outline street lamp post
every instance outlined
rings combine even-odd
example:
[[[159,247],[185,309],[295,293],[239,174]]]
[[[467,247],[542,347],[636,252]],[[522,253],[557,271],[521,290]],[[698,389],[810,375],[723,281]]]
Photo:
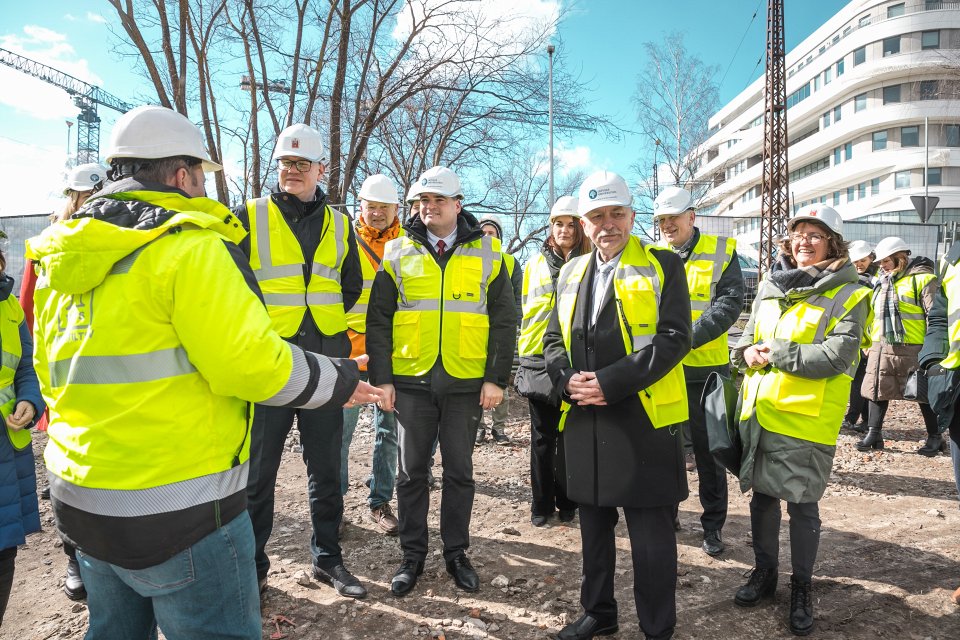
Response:
[[[655,147],[652,170],[653,190],[653,198],[654,202],[659,194],[657,156],[661,142],[658,138],[655,141]],[[653,234],[655,240],[659,240],[660,235],[659,232],[659,228],[657,224],[653,224]]]
[[[548,44],[547,49],[549,64],[548,97],[548,120],[549,142],[549,196],[548,209],[552,207],[555,201],[554,184],[554,155],[553,132],[553,56],[555,49],[554,45]]]

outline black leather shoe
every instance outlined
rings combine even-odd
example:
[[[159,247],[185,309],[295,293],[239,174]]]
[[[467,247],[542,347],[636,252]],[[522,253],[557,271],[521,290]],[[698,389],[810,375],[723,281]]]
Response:
[[[560,509],[558,512],[558,520],[565,523],[572,522],[576,515],[576,509]]]
[[[352,598],[363,598],[367,596],[367,591],[356,577],[351,574],[342,564],[338,564],[328,569],[324,569],[318,566],[314,565],[313,569],[314,577],[319,581],[333,586],[339,595]]]
[[[618,632],[619,629],[616,621],[604,623],[600,621],[588,614],[585,614],[574,622],[565,626],[556,637],[559,640],[589,640],[597,636],[610,635]]]
[[[453,578],[456,585],[460,588],[468,592],[474,592],[478,591],[480,587],[480,583],[478,575],[472,566],[465,554],[461,553],[452,559],[446,562],[446,567],[447,571]]]
[[[424,569],[424,562],[406,559],[405,558],[391,580],[391,593],[397,597],[402,597],[412,590],[416,583],[418,576],[422,574]]]
[[[682,528],[678,513],[673,516],[673,525],[675,532],[679,532]]]
[[[532,514],[531,517],[531,524],[536,527],[542,527],[546,525],[549,517],[548,515]]]
[[[87,594],[80,572],[79,565],[75,559],[71,558],[67,562],[65,582],[63,589],[68,598],[75,601],[81,601],[86,600]]]
[[[722,541],[721,533],[718,529],[717,531],[705,531],[702,546],[703,551],[712,557],[720,556],[725,549],[725,545]]]
[[[801,581],[791,575],[791,604],[789,620],[790,632],[798,636],[805,636],[810,634],[813,630],[814,623],[812,603],[811,583]]]
[[[40,495],[41,499],[46,500],[50,500],[50,487],[48,486],[41,491]]]
[[[882,430],[878,428],[869,428],[866,436],[854,446],[860,451],[865,452],[872,450],[870,449],[883,450],[884,448],[884,442],[882,436]]]
[[[941,435],[937,434],[938,435],[928,435],[926,442],[922,447],[917,450],[917,453],[926,457],[934,457],[941,451],[947,451],[947,443]]]
[[[743,607],[753,607],[759,604],[763,598],[773,597],[776,590],[778,575],[777,569],[768,569],[754,568],[748,583],[740,587],[737,591],[734,599],[736,604]]]

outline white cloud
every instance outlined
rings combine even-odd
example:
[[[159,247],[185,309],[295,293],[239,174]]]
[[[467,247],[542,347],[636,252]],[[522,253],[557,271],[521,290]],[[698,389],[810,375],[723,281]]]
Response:
[[[86,19],[91,22],[99,24],[107,24],[107,19],[102,16],[103,15],[98,14],[88,11],[86,14]]]
[[[64,15],[64,19],[70,22],[75,22],[79,19],[77,17],[69,13]]]
[[[17,186],[5,189],[0,205],[0,216],[35,214],[49,214],[63,206],[61,191],[65,176],[64,160],[65,152],[63,147],[38,145],[25,141],[0,136],[0,174],[5,184]]]
[[[555,171],[563,176],[577,170],[591,168],[594,163],[590,147],[582,145],[568,147],[562,142],[554,146]],[[549,148],[543,148],[537,154],[538,162],[536,172],[539,176],[549,172]]]

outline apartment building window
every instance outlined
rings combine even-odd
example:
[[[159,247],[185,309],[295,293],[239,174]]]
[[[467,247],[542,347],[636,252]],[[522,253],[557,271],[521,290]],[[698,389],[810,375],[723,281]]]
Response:
[[[860,18],[858,25],[858,27],[863,27],[867,26],[871,24],[871,18],[869,14]]]
[[[901,101],[901,85],[891,85],[883,88],[883,104],[898,103]]]
[[[938,186],[942,185],[942,169],[938,167],[939,168],[932,168],[928,169],[927,176],[927,186]]]
[[[827,67],[823,73],[823,81],[824,85],[829,84],[832,79],[832,67]]]
[[[824,157],[795,170],[790,172],[788,178],[789,182],[793,182],[818,172],[828,169],[830,165],[829,157]]]
[[[872,150],[877,151],[886,149],[887,145],[887,130],[877,131],[872,134]]]
[[[834,121],[835,123],[840,121],[842,116],[842,112],[841,105],[839,105],[835,107],[833,111],[834,115]]]
[[[925,10],[934,10],[943,8],[943,0],[925,0]]]
[[[836,75],[838,78],[843,75],[844,71],[844,59],[841,59],[836,62]]]
[[[841,192],[836,190],[833,194],[833,205],[835,206],[840,205],[841,196]]]
[[[852,159],[852,151],[853,145],[850,141],[844,145],[844,158],[847,162]]]
[[[871,195],[878,195],[880,191],[880,178],[873,178],[870,183],[871,187]]]
[[[905,3],[901,3],[897,4],[888,6],[887,11],[887,17],[891,18],[899,16],[904,15],[905,11]]]
[[[866,193],[867,183],[860,183],[857,188],[857,195],[858,199],[862,199],[866,197]]]
[[[847,187],[846,194],[846,202],[849,203],[855,201],[855,187]]]
[[[940,48],[940,30],[935,30],[933,31],[923,31],[921,37],[921,47],[923,50],[936,49]]]
[[[939,98],[939,82],[935,80],[920,81],[920,90],[919,94],[920,100],[934,100]]]
[[[821,87],[821,77],[819,74],[813,78],[814,86],[814,91],[818,91]]]
[[[866,51],[865,46],[854,50],[854,58],[853,60],[854,66],[864,63],[866,58]]]
[[[855,112],[858,112],[862,110],[866,109],[867,103],[867,93],[856,95],[854,99]]]
[[[945,128],[946,146],[951,147],[960,147],[960,125],[952,124],[954,125],[946,125]]]
[[[908,126],[901,128],[901,147],[919,147],[919,126]]]
[[[833,162],[834,166],[839,165],[842,160],[842,154],[841,156],[842,148],[838,147],[834,149],[833,156]]]
[[[810,83],[807,83],[787,97],[787,107],[788,109],[810,96]]]
[[[900,53],[900,35],[886,38],[883,41],[883,57]]]
[[[826,128],[830,126],[831,122],[831,112],[827,111],[829,112],[824,113],[822,118],[823,122],[822,128]]]
[[[904,171],[899,171],[895,173],[895,189],[901,189],[910,187],[910,173],[909,169]]]

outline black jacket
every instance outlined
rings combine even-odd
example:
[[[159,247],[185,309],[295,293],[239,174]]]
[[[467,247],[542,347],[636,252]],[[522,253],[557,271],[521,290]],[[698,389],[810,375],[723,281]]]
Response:
[[[664,272],[657,330],[652,345],[627,355],[619,325],[618,312],[609,286],[595,326],[589,327],[593,281],[596,269],[594,252],[579,289],[572,322],[570,355],[564,347],[556,306],[544,339],[547,368],[558,390],[569,401],[564,389],[571,376],[578,371],[595,371],[608,406],[570,406],[563,433],[566,468],[565,486],[568,497],[578,503],[597,506],[616,506],[640,508],[674,505],[684,500],[688,494],[681,443],[675,426],[654,429],[638,397],[638,392],[654,383],[679,364],[690,349],[691,324],[690,303],[685,274],[680,259],[667,249],[655,252]]]
[[[393,335],[393,317],[397,310],[398,291],[394,281],[382,268],[376,274],[368,303],[366,344],[369,357],[368,370],[372,385],[392,383],[399,388],[427,388],[440,395],[450,392],[478,392],[484,382],[491,382],[503,388],[507,386],[516,345],[516,310],[511,282],[504,266],[488,288],[487,297],[487,309],[490,323],[486,367],[483,379],[461,379],[450,376],[443,367],[441,353],[429,374],[422,376],[394,376],[392,369]],[[474,216],[463,209],[458,218],[457,236],[453,248],[445,252],[443,257],[438,257],[427,237],[426,227],[419,216],[407,221],[403,227],[408,237],[426,248],[443,269],[456,247],[479,238],[483,235]]]
[[[920,367],[928,372],[928,402],[937,415],[939,428],[942,432],[948,429],[955,415],[957,398],[960,394],[960,369],[944,369],[937,365],[949,354],[949,330],[948,301],[941,281],[927,316],[926,331],[923,345],[918,357]],[[960,263],[960,243],[954,243],[944,259],[948,263],[954,265]]]
[[[305,281],[310,277],[313,257],[319,244],[325,220],[326,194],[317,186],[315,199],[309,202],[303,202],[296,197],[280,191],[278,187],[270,196],[281,212],[288,225],[298,240],[305,259],[304,270]],[[298,332],[286,340],[306,350],[332,357],[350,357],[351,344],[345,331],[332,336],[322,335],[310,313],[305,313]],[[353,225],[348,224],[349,234],[347,252],[341,271],[341,287],[344,310],[352,308],[362,292],[363,279]],[[249,232],[250,227],[246,204],[235,208],[233,212]],[[248,235],[239,245],[249,261],[250,253],[250,239]]]

